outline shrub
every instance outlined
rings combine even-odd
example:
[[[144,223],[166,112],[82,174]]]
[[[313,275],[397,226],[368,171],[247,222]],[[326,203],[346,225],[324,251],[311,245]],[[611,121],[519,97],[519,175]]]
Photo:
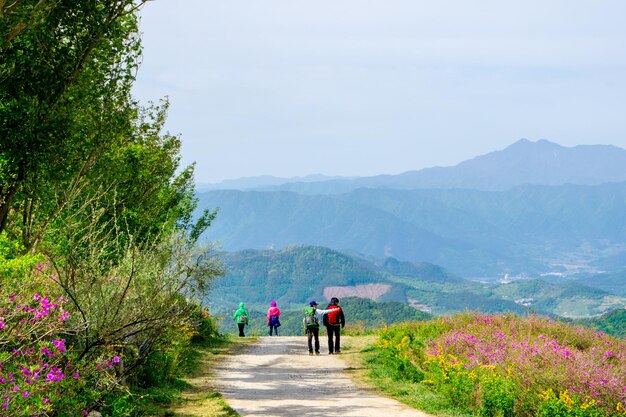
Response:
[[[20,285],[3,285],[0,289],[0,363],[0,414],[23,415],[44,415],[55,410],[63,410],[69,414],[79,414],[89,409],[100,395],[99,391],[108,390],[116,386],[114,375],[116,359],[96,358],[92,361],[80,360],[67,341],[76,330],[66,323],[71,314],[66,310],[66,300],[53,292],[53,272],[48,269],[46,264],[38,263],[38,257],[30,255],[12,258],[5,250],[0,256],[0,268],[4,282],[14,282]],[[29,275],[21,275],[30,268]],[[51,292],[40,292],[47,287]]]

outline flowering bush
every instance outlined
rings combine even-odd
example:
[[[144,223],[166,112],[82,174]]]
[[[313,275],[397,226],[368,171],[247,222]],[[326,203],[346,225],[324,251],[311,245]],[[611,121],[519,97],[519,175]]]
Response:
[[[12,282],[16,285],[3,285],[0,291],[0,415],[48,415],[61,409],[69,415],[78,415],[90,408],[98,397],[98,391],[114,383],[114,362],[94,362],[78,361],[75,353],[71,351],[67,341],[74,331],[67,323],[70,313],[65,309],[66,299],[41,291],[47,287],[54,288],[51,284],[52,275],[36,256],[28,256],[10,259],[0,257],[0,270],[4,282]],[[27,275],[28,279],[19,279],[29,265],[32,273]]]
[[[461,407],[476,410],[482,415],[522,416],[547,415],[587,416],[604,415],[624,415],[623,407],[626,402],[626,343],[601,333],[535,316],[522,318],[511,315],[499,316],[468,313],[436,320],[395,326],[382,332],[378,347],[381,352],[404,366],[408,363],[423,374],[422,383],[430,384],[453,403]],[[571,414],[549,414],[548,410],[556,410],[560,406]]]

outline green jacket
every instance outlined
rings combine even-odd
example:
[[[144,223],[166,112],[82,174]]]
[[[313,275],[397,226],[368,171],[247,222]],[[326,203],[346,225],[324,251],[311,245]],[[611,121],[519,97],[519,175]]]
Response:
[[[239,309],[235,312],[233,316],[233,320],[236,320],[237,323],[240,324],[242,323],[247,325],[249,317],[247,309],[244,308],[244,303],[240,303],[239,305]]]

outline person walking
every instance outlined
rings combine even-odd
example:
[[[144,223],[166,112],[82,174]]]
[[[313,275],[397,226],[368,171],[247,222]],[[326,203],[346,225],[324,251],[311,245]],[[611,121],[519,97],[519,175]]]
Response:
[[[341,353],[340,342],[340,336],[341,330],[345,325],[345,317],[343,311],[339,305],[339,299],[335,297],[332,297],[330,303],[327,308],[329,312],[323,317],[323,323],[327,330],[328,343],[329,353],[330,355],[334,354]]]
[[[271,301],[270,306],[267,313],[267,321],[269,328],[269,336],[272,336],[273,331],[277,337],[278,335],[278,327],[281,325],[279,319],[281,313],[277,305],[276,301]]]
[[[244,330],[244,326],[248,324],[248,311],[245,309],[243,301],[239,305],[239,309],[234,313],[233,318],[236,322],[238,326],[239,332],[239,337],[245,337]]]
[[[307,336],[309,355],[313,355],[314,353],[319,356],[320,352],[319,336],[320,318],[325,314],[330,312],[332,310],[318,310],[316,301],[310,301],[309,306],[304,309],[304,314],[303,323]],[[313,350],[313,339],[314,341],[314,346],[315,350]]]

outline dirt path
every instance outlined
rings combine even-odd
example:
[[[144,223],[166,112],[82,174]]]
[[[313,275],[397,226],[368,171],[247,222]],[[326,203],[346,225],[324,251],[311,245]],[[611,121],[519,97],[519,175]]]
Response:
[[[355,385],[353,381],[343,371],[346,366],[340,355],[331,356],[326,353],[319,356],[308,356],[305,337],[260,337],[258,342],[215,367],[214,382],[228,404],[243,416],[269,416],[292,417],[312,416],[323,417],[327,416],[428,417],[428,415],[410,408],[394,400],[379,396]],[[328,352],[323,347],[321,352]]]

